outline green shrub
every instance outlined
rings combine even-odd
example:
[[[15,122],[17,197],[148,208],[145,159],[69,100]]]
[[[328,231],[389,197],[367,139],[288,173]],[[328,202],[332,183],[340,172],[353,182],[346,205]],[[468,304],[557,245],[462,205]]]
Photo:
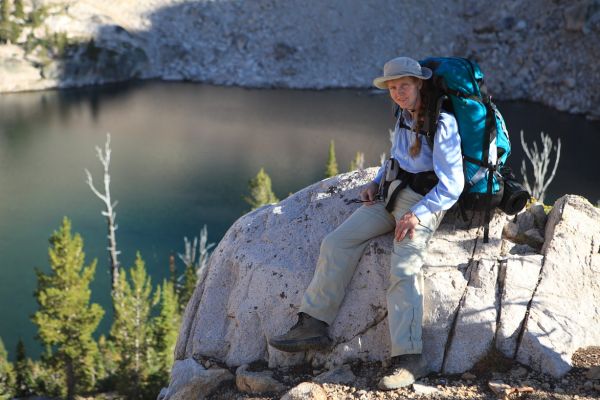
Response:
[[[23,21],[27,18],[24,11],[23,0],[15,0],[14,3],[14,8],[13,15],[14,17]]]
[[[0,400],[8,399],[12,398],[14,391],[14,384],[15,378],[13,365],[8,360],[8,354],[4,346],[2,339],[0,338]]]
[[[253,210],[265,205],[278,202],[279,201],[272,190],[271,180],[268,174],[261,168],[256,177],[250,180],[249,183],[250,196],[245,197],[245,201],[250,204]]]
[[[42,7],[37,7],[32,10],[27,17],[26,24],[34,28],[40,27],[48,14],[48,8],[44,6],[40,6]]]
[[[57,57],[61,58],[65,56],[68,46],[69,48],[69,43],[68,38],[66,32],[57,32],[53,34],[51,43],[53,52]]]
[[[96,378],[94,362],[98,350],[97,345],[92,336],[105,312],[98,304],[90,304],[91,291],[89,286],[95,276],[96,260],[84,267],[85,257],[83,250],[83,240],[79,234],[72,235],[70,220],[65,217],[59,230],[54,232],[50,239],[50,247],[48,251],[50,262],[50,273],[37,271],[38,286],[35,295],[39,308],[32,318],[38,329],[38,338],[49,350],[46,359],[53,372],[61,371],[62,379],[54,381],[61,384],[61,395],[71,399],[78,393],[85,393],[94,387]]]
[[[326,166],[325,174],[325,178],[329,178],[338,175],[339,173],[338,167],[335,154],[335,147],[334,142],[335,141],[331,140],[329,148],[327,165]]]

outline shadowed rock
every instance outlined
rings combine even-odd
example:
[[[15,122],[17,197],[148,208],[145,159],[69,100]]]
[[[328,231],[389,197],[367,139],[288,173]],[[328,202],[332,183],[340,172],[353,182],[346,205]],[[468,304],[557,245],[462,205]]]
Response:
[[[556,202],[549,216],[546,228],[546,241],[542,250],[544,260],[539,279],[539,284],[533,297],[525,330],[517,354],[517,360],[534,368],[558,377],[568,372],[571,367],[571,357],[578,348],[600,344],[600,243],[600,210],[581,197],[572,195],[565,195]]]

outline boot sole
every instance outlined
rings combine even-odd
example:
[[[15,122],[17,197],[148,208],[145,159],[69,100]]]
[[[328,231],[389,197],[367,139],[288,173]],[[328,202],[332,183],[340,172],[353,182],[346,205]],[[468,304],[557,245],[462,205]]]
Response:
[[[269,344],[273,347],[281,351],[294,353],[295,352],[301,352],[309,350],[323,350],[328,348],[332,345],[332,340],[326,337],[317,337],[313,338],[300,340],[276,341],[269,341]]]

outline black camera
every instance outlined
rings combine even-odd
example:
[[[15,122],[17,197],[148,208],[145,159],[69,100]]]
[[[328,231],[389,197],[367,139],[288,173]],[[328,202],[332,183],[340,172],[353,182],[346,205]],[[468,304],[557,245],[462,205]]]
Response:
[[[517,181],[511,169],[507,167],[503,167],[500,172],[504,181],[504,192],[502,198],[498,207],[504,212],[509,215],[514,215],[521,211],[524,208],[531,197],[531,195],[520,182]]]

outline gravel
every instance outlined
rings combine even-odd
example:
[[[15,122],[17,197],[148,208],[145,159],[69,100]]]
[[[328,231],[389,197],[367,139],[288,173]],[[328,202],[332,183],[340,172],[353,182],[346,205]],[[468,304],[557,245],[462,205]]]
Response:
[[[557,379],[533,371],[515,362],[504,359],[492,358],[479,363],[468,374],[456,375],[448,375],[432,374],[418,381],[419,386],[438,390],[426,390],[432,394],[418,394],[412,387],[389,391],[377,391],[377,382],[385,372],[380,363],[356,363],[351,365],[352,372],[357,376],[352,385],[326,383],[322,385],[331,400],[357,399],[361,400],[424,399],[498,399],[489,386],[490,381],[499,381],[522,393],[509,394],[505,399],[552,399],[561,400],[572,399],[583,400],[600,398],[600,380],[591,380],[587,377],[588,371],[600,365],[600,346],[578,350],[573,357],[574,368],[562,378]],[[274,370],[274,377],[286,386],[286,391],[301,383],[315,380],[312,369],[307,366],[299,366],[284,370]],[[230,383],[222,387],[208,398],[215,400],[278,400],[286,392],[256,395],[238,392],[234,384]],[[266,365],[259,363],[250,367],[256,370],[266,369]],[[534,389],[529,394],[528,388]]]

